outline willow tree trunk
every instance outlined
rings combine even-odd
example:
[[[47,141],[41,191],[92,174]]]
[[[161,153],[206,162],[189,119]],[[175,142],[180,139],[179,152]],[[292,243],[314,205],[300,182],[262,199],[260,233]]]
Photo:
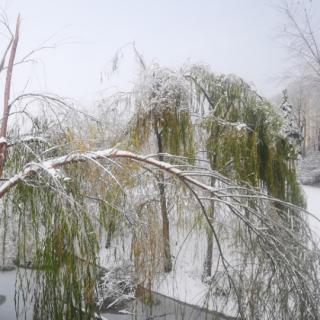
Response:
[[[159,175],[159,181],[158,183],[160,199],[160,204],[162,219],[162,230],[163,246],[164,268],[164,272],[168,273],[172,271],[172,261],[171,257],[170,238],[170,228],[168,216],[167,202],[166,197],[164,175],[162,171]],[[161,134],[158,129],[157,122],[155,125],[155,131],[157,139],[159,158],[160,162],[164,160],[163,154],[163,147]]]
[[[164,174],[160,173],[159,189],[160,197],[160,202],[162,218],[162,225],[163,238],[164,260],[164,271],[167,273],[171,271],[172,269],[171,249],[170,248],[170,230],[169,223],[167,206],[166,201],[165,187],[164,180]]]
[[[204,265],[204,269],[202,277],[202,280],[205,281],[209,277],[211,277],[212,273],[212,269],[213,249],[214,237],[213,232],[210,226],[207,226],[206,232],[207,242],[207,247],[205,260]],[[213,223],[214,211],[214,201],[211,201],[210,205],[210,209],[208,211],[208,219],[209,217],[211,223]],[[211,178],[211,186],[214,187],[215,183],[215,179]]]

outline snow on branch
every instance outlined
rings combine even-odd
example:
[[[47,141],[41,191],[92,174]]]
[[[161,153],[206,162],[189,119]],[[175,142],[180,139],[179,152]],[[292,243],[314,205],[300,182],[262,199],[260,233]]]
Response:
[[[164,162],[148,157],[143,156],[127,151],[118,150],[113,148],[104,150],[87,152],[83,153],[75,153],[52,159],[39,163],[28,163],[23,170],[11,178],[2,185],[0,187],[0,198],[8,191],[19,182],[37,174],[44,168],[49,172],[53,170],[64,166],[71,163],[82,162],[90,160],[125,158],[152,165],[160,169],[176,176],[180,176],[184,181],[209,192],[214,192],[214,188],[211,187],[197,180],[185,175],[183,171],[168,163]]]
[[[46,144],[50,146],[51,146],[51,143],[49,141],[42,137],[38,136],[25,136],[21,138],[13,140],[8,142],[8,147],[11,147],[18,144],[29,143],[35,143],[33,142]],[[0,139],[0,144],[6,142],[6,138],[2,137]]]
[[[193,171],[188,170],[172,164],[152,158],[150,155],[144,156],[131,152],[111,148],[109,149],[79,153],[74,153],[44,161],[36,163],[35,162],[27,164],[23,170],[4,183],[0,187],[0,198],[5,195],[8,191],[21,181],[44,172],[57,181],[64,177],[60,170],[63,166],[74,163],[92,161],[95,163],[99,160],[126,159],[150,165],[179,178],[184,183],[188,186],[200,201],[205,200],[209,201],[213,200],[225,205],[230,211],[247,225],[255,232],[261,236],[262,229],[251,223],[241,210],[249,211],[270,228],[271,230],[276,222],[269,217],[267,224],[262,202],[276,203],[285,207],[309,214],[308,212],[294,205],[269,196],[253,188],[238,185],[214,171],[202,171],[197,168]],[[222,181],[233,188],[216,188],[198,179],[212,176]],[[255,210],[247,205],[246,201],[239,203],[240,198],[250,200],[258,200],[262,206],[260,209]],[[210,194],[210,197],[202,197],[192,188],[197,188]],[[280,228],[293,236],[292,231],[288,229],[284,224]],[[317,218],[310,214],[313,218]]]
[[[184,182],[216,196],[220,198],[229,197],[238,198],[243,197],[276,203],[284,205],[288,208],[295,209],[308,214],[318,220],[316,217],[302,208],[262,193],[255,189],[238,185],[231,181],[227,178],[216,172],[212,171],[194,171],[179,169],[179,166],[173,165],[167,162],[157,160],[148,155],[141,155],[128,151],[120,150],[113,148],[103,150],[73,153],[37,163],[30,163],[25,166],[24,169],[12,177],[0,186],[0,198],[13,187],[18,183],[29,177],[37,175],[44,170],[54,178],[63,177],[58,169],[66,165],[73,163],[107,159],[127,159],[153,166],[170,174],[177,177]],[[230,184],[230,188],[215,188],[193,177],[208,177],[213,176],[218,179]],[[242,190],[245,194],[235,194],[224,191],[231,190]]]

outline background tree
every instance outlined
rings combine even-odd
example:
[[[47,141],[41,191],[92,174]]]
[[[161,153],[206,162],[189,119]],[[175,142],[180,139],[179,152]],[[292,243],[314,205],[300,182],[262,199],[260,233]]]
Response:
[[[302,155],[305,156],[309,153],[317,150],[318,140],[318,132],[320,124],[320,110],[318,106],[319,92],[317,86],[311,84],[304,79],[300,78],[294,80],[288,84],[286,91],[287,92],[286,105],[291,105],[291,114],[290,116],[294,122],[294,127],[300,127],[300,131],[302,135]],[[283,99],[283,95],[279,95],[274,99],[274,103],[280,106],[280,110],[284,101]]]
[[[319,18],[316,14],[316,6],[312,1],[302,2],[294,0],[284,0],[278,8],[283,15],[285,20],[282,30],[283,34],[283,38],[288,48],[289,53],[300,72],[304,75],[305,79],[312,82],[319,83],[320,75],[320,63],[319,36],[316,19]]]
[[[317,95],[319,91],[320,75],[319,24],[319,19],[317,3],[312,1],[308,1],[284,0],[278,8],[283,17],[284,21],[280,35],[288,51],[288,54],[291,59],[291,66],[288,72],[290,78],[292,82],[288,87],[289,100],[293,105],[296,110],[296,117],[302,119],[302,122],[305,127],[304,145],[304,151],[311,150],[318,137],[318,130],[320,126],[319,108],[317,102],[312,102],[313,98],[309,98]]]

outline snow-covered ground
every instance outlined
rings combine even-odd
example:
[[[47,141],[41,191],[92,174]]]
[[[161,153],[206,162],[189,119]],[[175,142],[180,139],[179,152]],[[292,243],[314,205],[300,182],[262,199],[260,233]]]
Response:
[[[319,218],[320,218],[320,187],[308,186],[303,186],[303,188],[305,192],[307,202],[307,206],[308,210]]]
[[[206,237],[196,232],[190,234],[181,231],[179,235],[175,235],[175,245],[171,247],[175,258],[174,268],[172,272],[160,280],[155,289],[155,291],[183,302],[204,307],[208,302],[206,297],[208,292],[208,287],[201,280],[205,255]]]
[[[307,207],[308,211],[315,215],[319,220],[320,218],[320,187],[308,186],[303,186],[303,190],[304,189],[307,202]],[[317,219],[310,218],[310,225],[313,231],[318,235],[318,236],[320,240],[320,221],[315,220]]]

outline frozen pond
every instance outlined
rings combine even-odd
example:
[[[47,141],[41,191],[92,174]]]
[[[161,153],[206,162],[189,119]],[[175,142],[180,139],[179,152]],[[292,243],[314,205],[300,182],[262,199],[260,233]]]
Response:
[[[6,272],[0,272],[0,318],[3,319],[10,320],[14,320],[16,319],[14,303],[14,288],[16,273],[16,271],[8,271]]]
[[[17,316],[15,310],[15,292],[16,274],[16,270],[10,271],[0,272],[0,320],[16,320]],[[23,315],[18,316],[18,319],[31,320],[32,318],[30,309],[27,309],[31,307],[30,304],[26,304],[27,311],[23,310]]]
[[[122,320],[145,319],[184,320],[232,320],[236,318],[229,317],[223,314],[215,312],[209,312],[204,310],[199,307],[194,306],[183,303],[164,296],[159,294],[154,294],[154,303],[151,307],[144,304],[138,299],[134,301],[131,307],[134,314],[126,314],[128,315],[120,314],[103,314],[109,320]]]
[[[128,305],[126,309],[133,313],[130,314],[103,313],[103,319],[107,320],[152,319],[158,319],[173,320],[178,319],[191,320],[195,319],[204,320],[215,320],[219,319],[224,320],[233,320],[231,318],[218,313],[205,311],[201,308],[185,304],[155,293],[154,299],[154,303],[151,308],[143,303],[138,299]],[[17,320],[14,301],[15,292],[16,270],[11,271],[0,272],[0,320]],[[18,318],[29,320],[33,319],[32,318],[30,309],[25,319],[24,315]]]

